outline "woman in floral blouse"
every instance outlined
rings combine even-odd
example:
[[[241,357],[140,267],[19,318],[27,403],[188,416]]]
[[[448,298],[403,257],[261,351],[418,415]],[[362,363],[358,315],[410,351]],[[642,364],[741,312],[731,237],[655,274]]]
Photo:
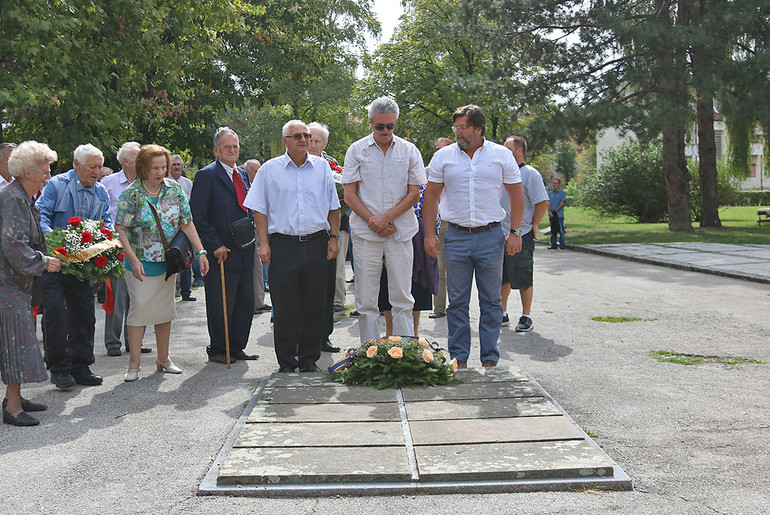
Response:
[[[183,371],[169,359],[169,348],[171,321],[176,317],[175,302],[175,281],[166,280],[165,250],[150,203],[156,208],[166,240],[170,242],[179,229],[185,233],[200,259],[202,274],[206,274],[209,268],[206,254],[194,225],[187,197],[177,182],[165,176],[170,166],[170,151],[158,145],[145,145],[140,150],[136,158],[137,179],[121,194],[116,212],[115,227],[124,248],[127,286],[129,293],[130,305],[127,317],[127,329],[130,353],[129,368],[125,375],[125,381],[137,381],[140,368],[141,345],[145,326],[155,325],[157,352],[156,370],[177,374]]]
[[[32,312],[32,303],[34,279],[45,271],[56,272],[61,268],[58,258],[45,256],[45,241],[40,224],[40,215],[33,200],[50,178],[50,163],[57,160],[57,154],[45,144],[27,140],[12,151],[9,160],[9,170],[14,180],[0,191],[0,374],[7,387],[3,407],[3,423],[19,426],[32,426],[40,423],[27,412],[44,411],[47,406],[22,398],[20,389],[21,383],[45,381],[48,377],[38,344]]]

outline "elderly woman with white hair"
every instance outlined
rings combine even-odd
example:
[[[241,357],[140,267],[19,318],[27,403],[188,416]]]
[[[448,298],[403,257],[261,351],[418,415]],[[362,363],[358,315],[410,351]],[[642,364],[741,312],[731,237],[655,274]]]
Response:
[[[55,272],[60,269],[59,259],[45,255],[45,241],[40,224],[40,215],[34,204],[34,198],[42,189],[50,177],[50,163],[57,160],[57,154],[44,144],[32,141],[26,141],[13,150],[9,159],[9,171],[15,180],[0,192],[0,374],[7,387],[3,407],[3,422],[14,426],[32,426],[40,423],[27,412],[45,410],[47,406],[22,398],[20,389],[21,383],[46,381],[48,377],[38,344],[32,312],[32,295],[35,278],[45,271]]]

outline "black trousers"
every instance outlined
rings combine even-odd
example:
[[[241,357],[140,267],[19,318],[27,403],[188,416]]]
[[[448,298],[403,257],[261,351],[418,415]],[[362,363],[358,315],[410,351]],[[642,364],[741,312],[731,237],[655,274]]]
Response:
[[[81,281],[60,272],[44,272],[40,278],[43,291],[43,301],[42,310],[43,318],[42,327],[46,366],[53,373],[64,372],[79,375],[87,372],[89,366],[95,362],[94,353],[95,314],[93,284],[89,281]]]
[[[337,258],[331,260],[327,260],[328,265],[327,288],[326,304],[325,304],[327,320],[325,327],[324,335],[321,340],[322,345],[329,337],[332,333],[334,328],[334,303],[336,283],[336,268]]]
[[[253,269],[246,270],[225,270],[225,292],[227,307],[230,354],[245,350],[249,337],[253,318],[255,298],[253,284]],[[204,277],[204,285],[206,296],[206,306],[207,322],[210,340],[207,350],[208,355],[226,354],[224,315],[222,296],[222,286],[220,266],[216,258],[212,258],[210,271]]]
[[[274,312],[274,345],[280,368],[312,367],[320,357],[320,344],[331,321],[327,312],[327,286],[329,282],[329,266],[327,258],[328,235],[324,232],[317,236],[302,242],[295,238],[274,234],[270,237],[271,254],[269,283]]]

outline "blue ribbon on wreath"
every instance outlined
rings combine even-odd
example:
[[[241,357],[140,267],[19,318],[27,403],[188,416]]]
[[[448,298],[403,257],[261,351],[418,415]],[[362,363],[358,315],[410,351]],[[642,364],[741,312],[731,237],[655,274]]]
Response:
[[[332,374],[349,366],[354,360],[356,355],[356,351],[354,347],[350,347],[345,350],[345,358],[338,361],[331,365],[328,369],[328,373]]]

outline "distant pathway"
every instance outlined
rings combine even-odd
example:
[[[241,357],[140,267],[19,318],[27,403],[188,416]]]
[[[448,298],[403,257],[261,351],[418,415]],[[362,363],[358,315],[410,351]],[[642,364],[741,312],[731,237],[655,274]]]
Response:
[[[629,244],[598,244],[570,246],[572,250],[592,253],[650,264],[659,265],[685,270],[701,272],[765,283],[770,283],[770,245],[742,245],[688,242],[679,243]]]

